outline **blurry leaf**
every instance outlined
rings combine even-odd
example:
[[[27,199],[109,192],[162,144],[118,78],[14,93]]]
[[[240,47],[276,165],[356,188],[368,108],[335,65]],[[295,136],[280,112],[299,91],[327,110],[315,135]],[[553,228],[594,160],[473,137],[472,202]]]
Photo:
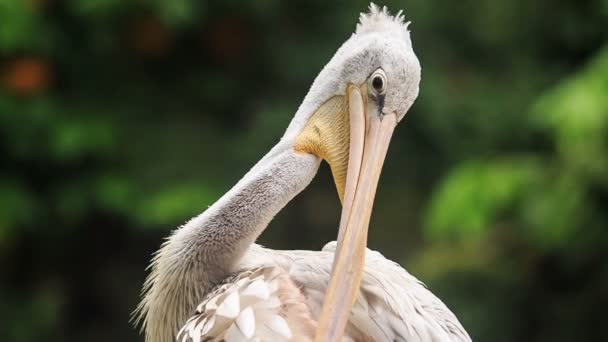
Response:
[[[584,70],[567,79],[542,97],[536,105],[533,112],[534,118],[541,126],[549,129],[554,135],[560,155],[569,166],[584,174],[588,174],[608,184],[608,47],[606,47],[586,66]]]
[[[532,159],[515,158],[506,160],[485,162],[479,161],[467,162],[455,168],[440,185],[433,196],[430,208],[426,216],[426,232],[432,239],[442,239],[452,236],[481,236],[489,228],[500,213],[515,203],[517,199],[521,198],[522,193],[539,175],[541,171],[538,164]]]
[[[196,0],[184,0],[164,1],[156,0],[152,1],[140,0],[126,2],[119,0],[100,0],[98,1],[71,1],[70,5],[73,12],[88,19],[90,21],[101,21],[114,19],[126,13],[136,13],[141,14],[142,11],[151,11],[158,14],[169,24],[175,26],[184,26],[192,23],[195,19],[200,18],[201,9],[204,8],[204,3]]]
[[[556,247],[567,243],[575,232],[584,230],[585,204],[584,186],[581,181],[568,174],[561,174],[553,178],[546,178],[539,187],[530,192],[520,207],[523,221],[526,225],[521,233],[528,237],[538,246],[545,248]]]
[[[192,23],[197,18],[200,13],[201,8],[206,4],[204,2],[193,0],[179,0],[167,1],[157,0],[155,1],[159,14],[170,24],[176,26],[181,26]]]
[[[112,15],[116,15],[123,11],[125,7],[125,2],[121,0],[109,0],[87,1],[77,1],[69,1],[69,5],[80,15],[91,17],[102,17]]]
[[[135,213],[136,219],[145,225],[158,226],[162,226],[165,230],[167,225],[172,225],[184,223],[188,219],[204,211],[217,199],[216,194],[210,193],[203,184],[180,184],[158,192],[144,196],[140,201]]]
[[[21,185],[9,180],[0,181],[0,245],[9,238],[15,228],[20,224],[29,223],[34,217],[36,210],[35,198],[24,188]]]
[[[40,23],[38,19],[37,14],[32,8],[28,7],[26,1],[0,1],[0,29],[0,52],[12,52],[30,45],[38,32],[38,27]]]
[[[116,129],[110,121],[106,120],[88,117],[73,117],[69,119],[57,120],[51,131],[50,152],[57,160],[67,160],[81,157],[88,153],[97,154],[107,154],[112,151],[115,142]]]
[[[30,98],[25,101],[6,96],[0,96],[0,130],[8,139],[6,140],[11,152],[25,159],[34,159],[44,155],[45,159],[49,158],[61,161],[72,160],[89,155],[109,155],[114,149],[120,128],[107,114],[102,111],[95,112],[89,109],[84,109],[67,104],[61,104],[56,99],[40,96]]]
[[[456,241],[437,241],[429,246],[419,253],[411,260],[406,263],[409,265],[408,269],[422,279],[430,279],[439,277],[444,274],[459,271],[464,271],[483,270],[495,263],[500,255],[497,248],[492,245],[491,239],[481,238],[477,235],[473,236],[464,236],[460,239]]]
[[[53,104],[48,98],[42,97],[34,97],[28,98],[28,101],[19,101],[11,96],[0,96],[0,131],[6,139],[6,143],[11,153],[23,159],[37,159],[42,151],[46,152],[46,138],[49,126],[53,119]],[[20,115],[14,115],[14,113],[20,113]]]
[[[133,183],[129,181],[126,177],[122,177],[119,175],[105,175],[98,180],[96,184],[96,189],[97,199],[104,208],[125,214],[132,210],[136,199],[134,192],[135,191]]]

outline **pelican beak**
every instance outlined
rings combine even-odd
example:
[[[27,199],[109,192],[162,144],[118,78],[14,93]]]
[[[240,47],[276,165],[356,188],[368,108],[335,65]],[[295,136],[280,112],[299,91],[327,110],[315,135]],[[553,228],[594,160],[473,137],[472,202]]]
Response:
[[[365,263],[365,256],[368,230],[377,184],[393,131],[397,123],[397,118],[394,113],[384,114],[379,112],[375,106],[367,101],[364,87],[349,85],[347,92],[347,103],[350,134],[346,178],[342,200],[343,204],[336,252],[334,258],[333,268],[316,334],[315,341],[341,341],[353,305],[358,294]]]
[[[331,278],[325,297],[325,301],[319,321],[315,341],[340,341],[358,292],[364,268],[368,226],[377,185],[384,160],[393,131],[397,123],[397,116],[393,113],[380,113],[375,103],[367,100],[366,83],[360,86],[349,84],[346,95],[332,97],[315,111],[295,141],[294,150],[301,153],[313,154],[327,161],[330,165],[338,193],[343,205],[337,245]]]

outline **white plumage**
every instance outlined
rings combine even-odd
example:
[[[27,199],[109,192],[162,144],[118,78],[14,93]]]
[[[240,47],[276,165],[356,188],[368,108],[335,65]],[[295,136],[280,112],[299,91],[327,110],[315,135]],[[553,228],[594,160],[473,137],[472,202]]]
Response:
[[[178,335],[178,341],[222,341],[229,342],[252,341],[312,341],[325,290],[329,279],[335,246],[335,242],[330,242],[320,252],[308,251],[277,251],[253,245],[243,259],[252,261],[240,265],[241,271],[236,271],[236,275],[227,279],[225,284],[220,285],[206,297]],[[470,341],[467,333],[450,310],[419,281],[398,265],[382,256],[379,252],[368,250],[365,273],[362,281],[361,292],[357,299],[350,319],[345,338],[354,341]],[[220,309],[224,306],[230,306],[230,317],[223,316]],[[293,340],[294,333],[298,336]]]
[[[395,115],[395,124],[404,116],[418,94],[420,68],[402,15],[390,16],[387,11],[372,4],[369,13],[362,15],[355,34],[347,40],[318,76],[280,142],[245,175],[233,188],[203,213],[189,221],[170,236],[153,259],[150,274],[143,288],[143,299],[137,311],[137,319],[142,320],[147,342],[198,341],[313,341],[332,271],[336,243],[329,243],[320,251],[285,251],[268,249],[253,243],[273,218],[290,200],[307,186],[317,172],[322,156],[295,151],[295,141],[317,110],[330,99],[344,100],[349,86],[371,87],[370,76],[381,70],[387,86],[386,93],[376,94],[369,88],[366,113],[380,117]],[[347,323],[344,341],[406,341],[410,342],[471,341],[469,337],[453,313],[419,281],[398,265],[376,252],[367,250],[361,285]]]

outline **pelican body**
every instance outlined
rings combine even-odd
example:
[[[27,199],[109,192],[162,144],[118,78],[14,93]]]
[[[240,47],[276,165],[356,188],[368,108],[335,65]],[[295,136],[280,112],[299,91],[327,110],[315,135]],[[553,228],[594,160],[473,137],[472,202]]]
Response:
[[[401,12],[394,16],[372,4],[368,13],[361,14],[355,33],[343,44],[317,77],[282,138],[235,186],[204,212],[173,232],[154,257],[137,313],[147,342],[196,341],[471,341],[468,335],[452,312],[418,280],[397,264],[366,248],[367,230],[379,175],[393,130],[417,97],[420,79],[420,64],[413,50],[408,29]],[[330,242],[320,251],[285,251],[266,248],[254,243],[275,215],[314,179],[322,159],[330,165],[339,197],[343,206],[337,242]]]

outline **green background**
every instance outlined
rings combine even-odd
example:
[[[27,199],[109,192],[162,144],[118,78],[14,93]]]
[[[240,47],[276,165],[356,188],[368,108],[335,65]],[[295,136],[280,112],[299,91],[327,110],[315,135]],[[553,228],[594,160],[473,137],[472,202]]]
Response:
[[[0,341],[122,341],[143,340],[128,318],[136,306],[150,257],[170,230],[203,211],[226,191],[278,140],[318,72],[352,31],[366,1],[250,1],[0,0]],[[370,229],[369,245],[402,264],[450,306],[476,341],[543,341],[608,340],[605,324],[608,294],[608,1],[492,0],[463,1],[413,0],[386,2],[393,11],[403,8],[411,24],[413,44],[423,68],[420,96],[396,132],[383,170]],[[324,164],[314,182],[276,217],[259,242],[274,248],[318,249],[336,236],[340,208],[328,167]]]

